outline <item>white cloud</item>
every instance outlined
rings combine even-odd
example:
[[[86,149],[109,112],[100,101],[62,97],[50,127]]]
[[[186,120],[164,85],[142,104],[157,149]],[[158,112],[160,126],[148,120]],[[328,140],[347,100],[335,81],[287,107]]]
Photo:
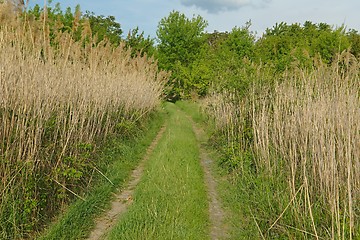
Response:
[[[261,7],[270,2],[272,0],[181,0],[181,3],[186,6],[194,6],[206,11],[210,13],[214,13],[215,14],[220,12],[227,11],[237,10],[241,8],[246,6]]]

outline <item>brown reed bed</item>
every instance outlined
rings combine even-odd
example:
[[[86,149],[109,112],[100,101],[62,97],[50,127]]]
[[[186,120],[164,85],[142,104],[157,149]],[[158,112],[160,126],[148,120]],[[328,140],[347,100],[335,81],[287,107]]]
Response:
[[[284,175],[285,184],[280,183],[266,196],[271,196],[267,203],[273,206],[263,211],[269,211],[267,216],[271,216],[274,209],[279,209],[277,215],[269,219],[258,219],[263,236],[271,238],[274,231],[289,237],[295,237],[323,239],[355,239],[359,237],[360,215],[360,174],[358,170],[360,166],[360,83],[359,74],[360,65],[357,59],[345,52],[339,55],[331,66],[324,65],[320,63],[312,71],[300,70],[289,71],[273,86],[266,88],[262,88],[261,93],[253,91],[246,99],[231,100],[227,97],[222,98],[221,104],[216,103],[212,105],[223,107],[209,108],[216,120],[228,133],[229,139],[238,151],[235,155],[247,150],[253,153],[253,163],[256,167],[255,175],[267,175],[270,180]],[[250,121],[252,130],[252,144],[244,148],[240,140],[244,137],[244,130],[240,125]]]
[[[126,50],[123,45],[115,48],[105,40],[96,45],[96,39],[91,38],[91,30],[85,23],[83,27],[82,40],[74,41],[71,32],[60,32],[61,25],[50,25],[44,13],[39,21],[24,17],[17,17],[6,4],[0,4],[0,180],[0,238],[9,239],[26,237],[26,233],[32,231],[60,209],[74,193],[83,191],[88,184],[91,174],[96,167],[96,163],[92,161],[91,156],[108,135],[132,130],[137,123],[141,121],[159,105],[163,87],[167,74],[163,72],[159,72],[155,61],[144,56],[132,58],[130,50]]]

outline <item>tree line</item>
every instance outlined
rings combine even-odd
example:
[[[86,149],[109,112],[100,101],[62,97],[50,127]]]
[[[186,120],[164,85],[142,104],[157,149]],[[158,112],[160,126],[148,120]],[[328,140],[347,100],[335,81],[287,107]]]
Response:
[[[164,95],[167,100],[175,101],[180,99],[205,96],[211,87],[212,91],[218,89],[236,89],[243,93],[251,83],[248,76],[259,66],[278,75],[287,69],[295,67],[310,68],[318,61],[330,64],[333,60],[336,54],[346,50],[351,52],[355,57],[360,58],[360,33],[354,29],[348,29],[344,26],[334,27],[326,23],[315,23],[308,21],[302,24],[296,23],[290,24],[282,22],[265,30],[261,37],[257,37],[255,32],[251,31],[251,21],[246,22],[242,27],[235,26],[230,32],[206,32],[207,22],[202,16],[194,16],[190,19],[184,14],[177,11],[173,11],[159,22],[155,38],[148,37],[138,27],[124,34],[121,24],[117,22],[114,16],[97,15],[90,11],[81,12],[79,4],[73,11],[69,6],[64,11],[58,2],[53,7],[50,0],[50,6],[45,8],[38,5],[25,11],[26,17],[38,19],[44,16],[55,25],[61,24],[61,31],[67,31],[72,32],[74,39],[80,40],[86,22],[90,27],[92,36],[97,38],[97,44],[105,39],[115,46],[123,44],[131,50],[133,56],[146,54],[155,58],[158,62],[160,69],[172,72],[170,80],[167,85]],[[23,6],[24,1],[13,1],[18,6]]]

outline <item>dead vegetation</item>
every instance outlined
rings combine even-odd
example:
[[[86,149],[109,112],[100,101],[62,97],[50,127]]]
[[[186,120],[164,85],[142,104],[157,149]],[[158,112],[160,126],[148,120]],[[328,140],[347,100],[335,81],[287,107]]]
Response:
[[[252,170],[244,169],[244,157],[237,166],[238,170],[249,171],[252,176],[267,175],[262,179],[276,179],[282,175],[288,184],[276,183],[273,192],[267,194],[273,198],[264,204],[273,204],[274,209],[281,209],[276,218],[260,221],[263,236],[274,236],[271,232],[278,231],[294,237],[291,232],[296,232],[304,237],[312,236],[318,239],[351,239],[358,235],[359,224],[360,174],[358,170],[360,166],[360,98],[359,61],[345,51],[329,66],[320,63],[310,71],[298,69],[284,74],[283,79],[279,79],[276,84],[261,90],[254,89],[253,93],[245,99],[238,99],[228,93],[224,96],[215,95],[208,99],[207,108],[213,115],[219,127],[227,138],[232,155],[239,156],[251,151],[251,161]],[[281,188],[279,193],[275,192],[275,188]]]
[[[83,26],[82,39],[75,42],[71,32],[60,31],[62,26],[47,22],[46,13],[39,20],[29,19],[26,15],[16,16],[9,5],[0,3],[0,165],[0,239],[26,237],[26,233],[34,230],[36,226],[46,221],[47,217],[58,211],[61,204],[67,202],[68,196],[87,185],[89,175],[96,165],[91,160],[91,155],[99,144],[110,134],[131,131],[137,123],[158,106],[167,74],[158,70],[156,62],[146,56],[131,58],[130,51],[121,46],[114,48],[105,40],[97,44],[91,36],[90,26]]]

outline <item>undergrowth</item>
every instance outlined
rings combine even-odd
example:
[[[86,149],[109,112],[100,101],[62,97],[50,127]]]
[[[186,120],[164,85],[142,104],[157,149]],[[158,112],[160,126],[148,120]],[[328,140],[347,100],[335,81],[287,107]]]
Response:
[[[359,215],[359,198],[360,176],[357,170],[360,165],[359,147],[360,141],[359,116],[359,91],[359,63],[351,54],[345,52],[337,56],[331,66],[319,63],[311,69],[294,69],[288,72],[268,86],[254,86],[245,97],[238,97],[235,92],[226,92],[209,96],[203,104],[215,121],[215,133],[211,143],[222,152],[222,158],[219,163],[227,173],[229,191],[226,198],[233,211],[234,234],[235,238],[252,237],[269,239],[355,239],[359,237],[360,222]]]

